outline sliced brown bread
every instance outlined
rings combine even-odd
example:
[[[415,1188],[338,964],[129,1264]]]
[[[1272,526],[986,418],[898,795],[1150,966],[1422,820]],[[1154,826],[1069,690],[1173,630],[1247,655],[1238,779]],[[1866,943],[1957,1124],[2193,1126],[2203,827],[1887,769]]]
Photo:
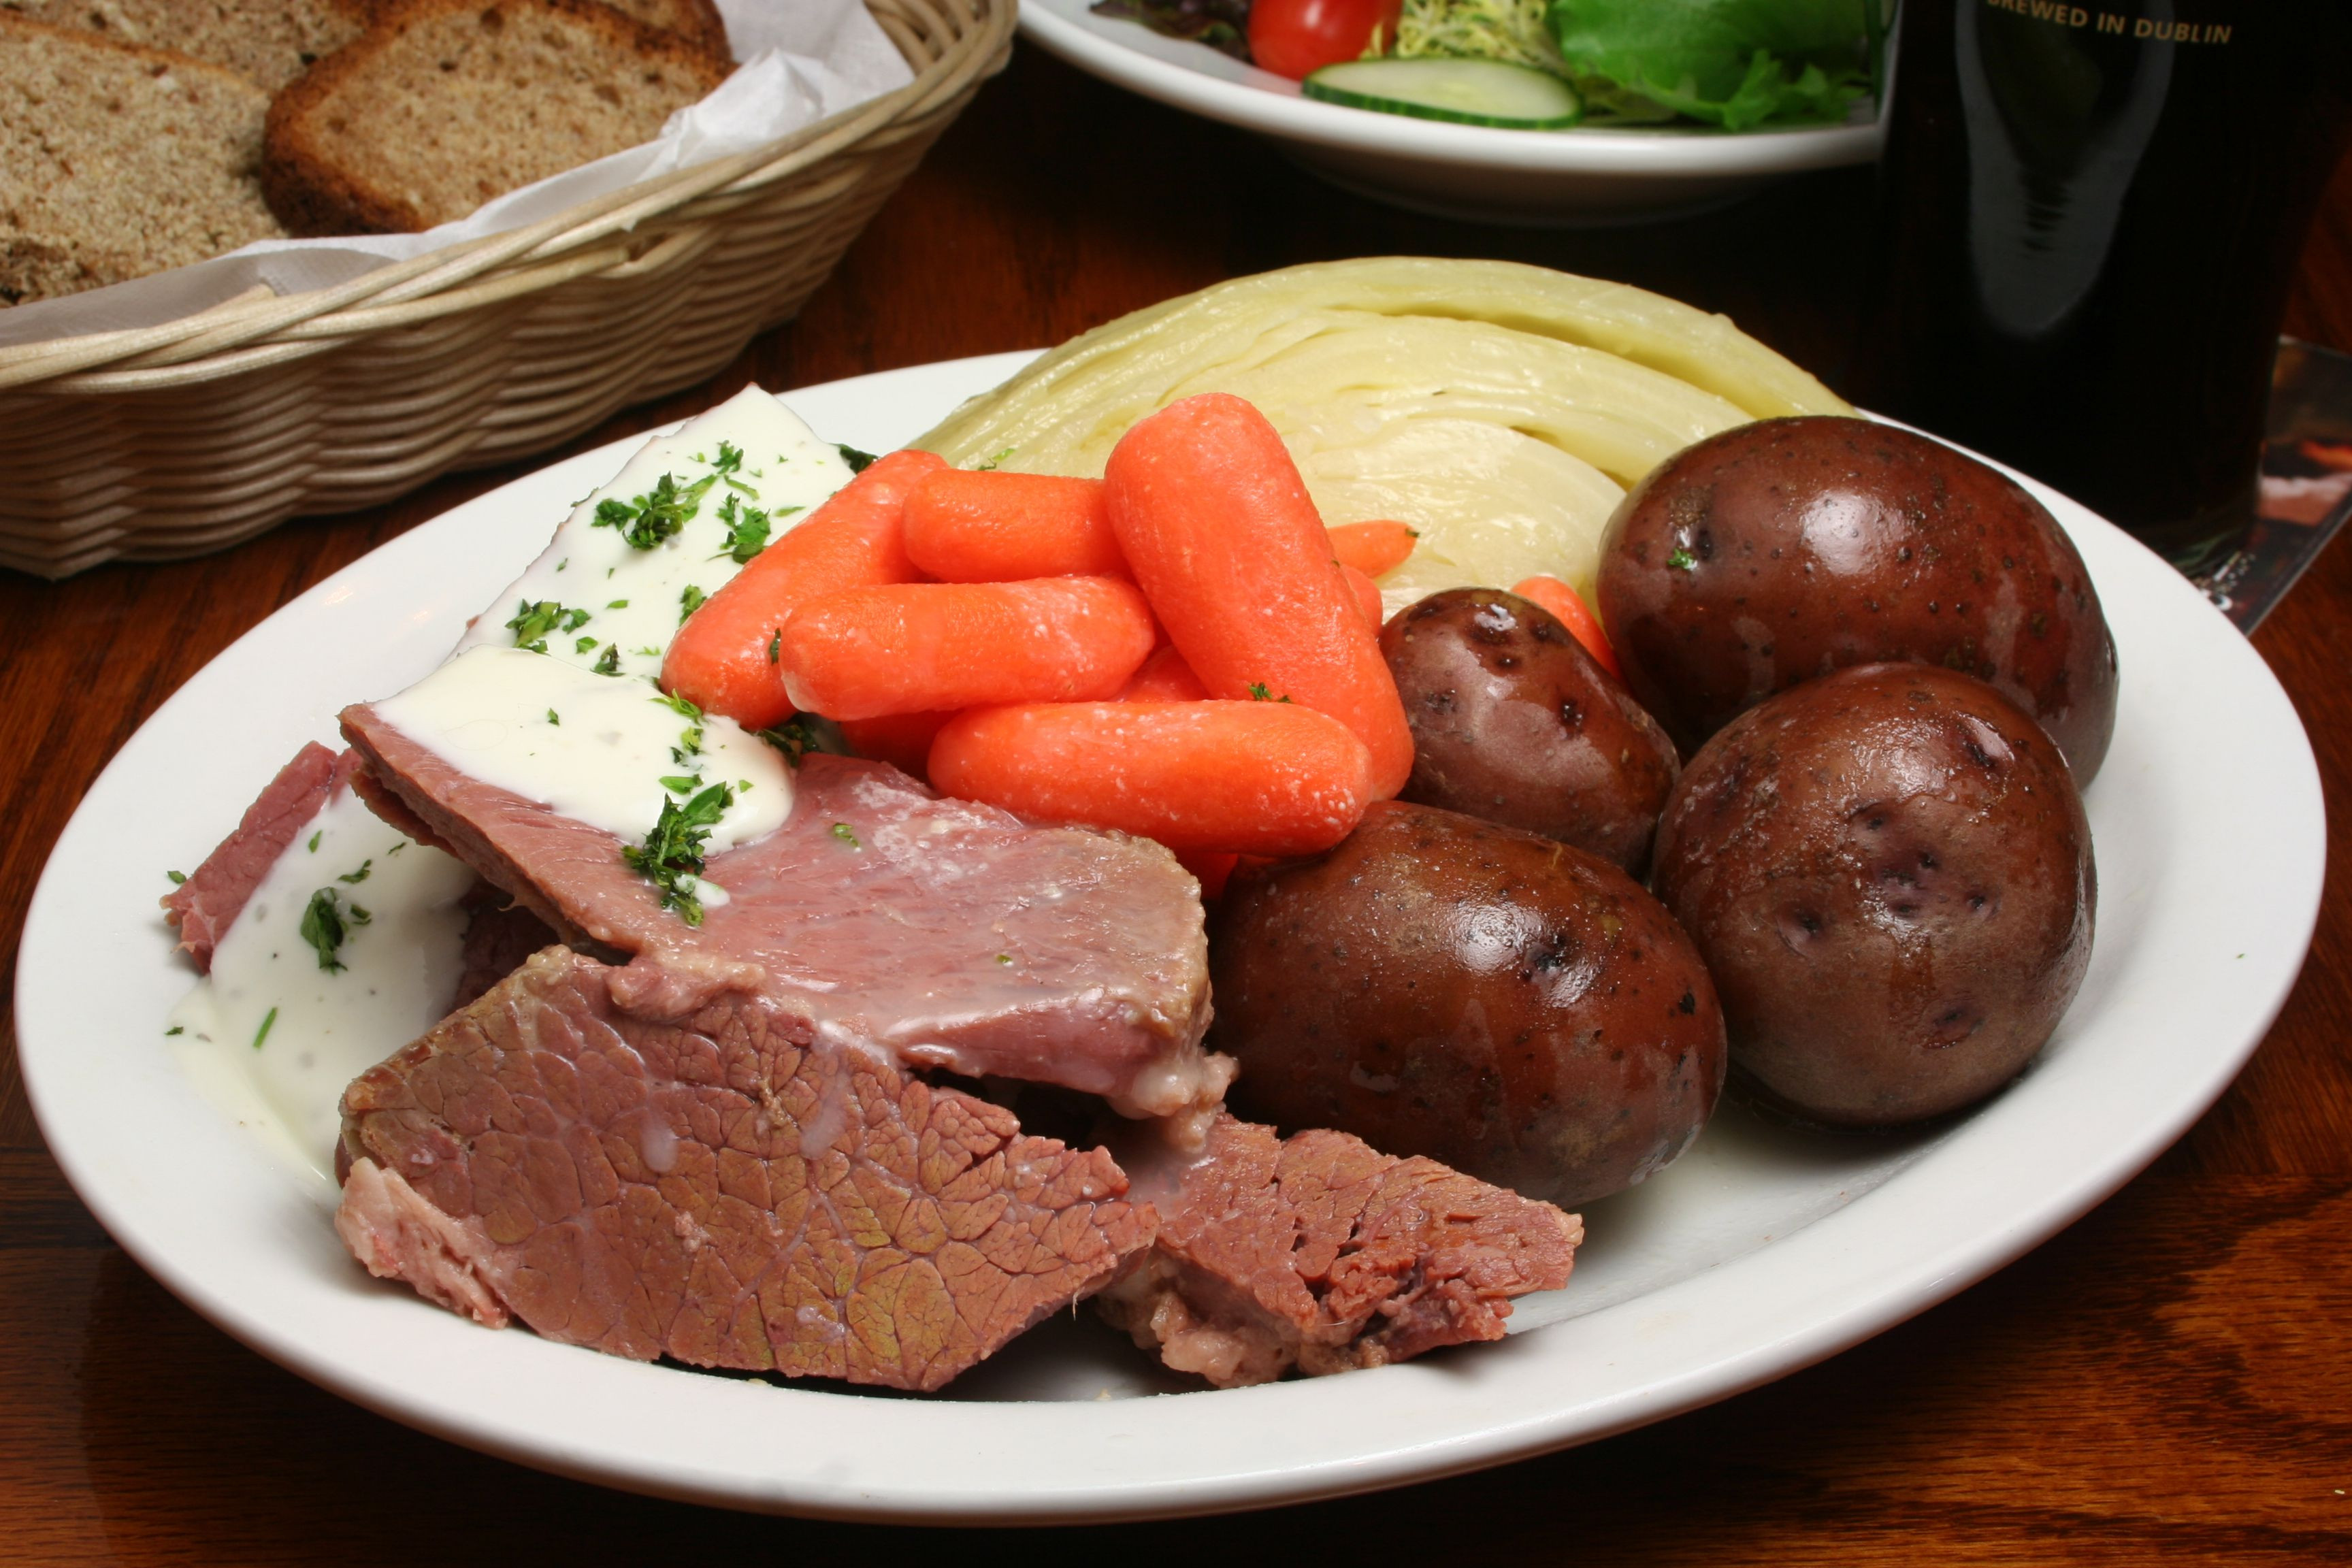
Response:
[[[669,114],[712,91],[732,68],[724,57],[590,0],[406,0],[356,43],[324,59],[278,95],[269,110],[261,179],[270,205],[289,228],[302,234],[415,231],[462,217],[493,196],[654,138]]]
[[[238,74],[183,56],[114,42],[85,30],[38,26],[0,11],[0,303],[14,304],[109,284],[200,260],[283,232],[262,200],[257,176],[268,97]]]
[[[712,0],[603,0],[606,4],[646,24],[678,34],[690,42],[709,48],[723,57],[729,55],[729,44],[722,19]],[[406,0],[337,0],[341,3],[363,11],[371,20],[383,19],[401,7]]]
[[[313,61],[359,37],[370,16],[363,0],[0,0],[0,13],[13,13],[31,21],[95,31],[118,42],[171,50],[235,70],[269,93],[299,76]]]

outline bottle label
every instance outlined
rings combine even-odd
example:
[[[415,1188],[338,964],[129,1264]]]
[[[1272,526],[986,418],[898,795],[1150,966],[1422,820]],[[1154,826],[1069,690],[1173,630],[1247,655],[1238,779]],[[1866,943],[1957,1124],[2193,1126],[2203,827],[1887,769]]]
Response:
[[[2139,16],[2062,3],[2058,0],[1981,0],[1987,8],[2005,11],[2044,24],[2147,41],[2201,46],[2229,45],[2233,29],[2231,24],[2183,20],[2174,17]]]

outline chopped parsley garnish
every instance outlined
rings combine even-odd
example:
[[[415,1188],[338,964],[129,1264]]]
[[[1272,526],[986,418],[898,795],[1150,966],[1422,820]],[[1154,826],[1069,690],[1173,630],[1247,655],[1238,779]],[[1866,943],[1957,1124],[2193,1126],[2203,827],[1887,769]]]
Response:
[[[546,712],[547,721],[552,726],[561,726],[560,715],[556,710],[550,708]]]
[[[180,1035],[184,1032],[184,1026],[174,1025],[166,1029],[164,1033],[167,1037]]]
[[[699,926],[703,918],[702,907],[693,889],[704,867],[703,850],[710,832],[732,801],[732,794],[722,782],[702,790],[683,805],[666,798],[656,824],[642,847],[625,847],[621,852],[625,862],[659,889],[661,907],[675,910],[688,926]]]
[[[656,691],[652,699],[690,721],[699,721],[703,717],[703,710],[689,700],[677,694]]]
[[[768,662],[773,665],[780,663],[781,629],[777,628],[772,633],[772,637],[768,648]]]
[[[298,928],[300,938],[317,952],[320,969],[337,973],[345,969],[338,954],[350,928],[370,924],[372,918],[366,910],[354,904],[346,906],[333,888],[321,888],[313,892]]]
[[[278,1008],[273,1005],[266,1014],[253,1042],[253,1048],[257,1050],[261,1049],[278,1016]]]
[[[698,585],[688,584],[683,588],[680,597],[679,623],[682,626],[707,600],[707,595]]]
[[[1670,569],[1688,572],[1695,569],[1696,563],[1696,557],[1688,551],[1678,546],[1668,554],[1665,563]]]
[[[599,639],[593,635],[579,637],[575,641],[575,653],[584,653],[596,647]]]
[[[403,839],[400,843],[396,844],[388,851],[388,855],[400,853],[409,847],[409,840]]]
[[[841,821],[832,824],[830,830],[833,836],[855,849],[862,849],[862,846],[849,825]]]
[[[316,854],[323,835],[323,829],[313,832],[310,838],[307,847],[308,852]]]
[[[698,776],[688,774],[662,776],[659,781],[667,791],[684,796],[692,795],[702,782]]]
[[[625,597],[609,602],[607,606],[608,610],[623,609],[629,606],[630,601]]]
[[[373,858],[363,858],[362,865],[356,871],[338,876],[337,880],[347,885],[357,885],[367,880],[372,872]]]
[[[1008,447],[996,453],[990,458],[975,466],[974,471],[993,471],[1006,459],[1010,458],[1017,448],[1013,447]]]
[[[617,676],[619,672],[620,650],[616,643],[607,645],[592,668],[592,672],[608,676]]]
[[[1251,682],[1247,688],[1250,698],[1253,701],[1276,701],[1282,703],[1291,703],[1293,700],[1289,695],[1286,694],[1278,698],[1273,696],[1268,686],[1263,682]]]
[[[555,601],[519,602],[518,614],[505,624],[514,634],[515,646],[541,654],[547,653],[546,637],[558,631],[577,633],[591,617],[590,611],[567,607]]]
[[[995,961],[1001,964],[1009,965],[1014,962],[1009,953],[1001,952],[995,955]]]
[[[700,754],[705,733],[701,725],[689,726],[682,732],[680,745],[672,748],[673,761],[682,767],[693,767],[693,758]]]
[[[175,886],[184,884],[188,880],[187,874],[174,869],[166,871],[166,876]]]
[[[713,466],[717,474],[730,489],[757,497],[757,489],[735,477],[741,468],[743,458],[741,450],[730,443],[723,441],[719,444],[718,459]]]
[[[845,444],[836,444],[836,449],[844,461],[853,473],[861,473],[877,460],[876,455],[856,448]]]
[[[673,474],[664,473],[650,491],[626,503],[612,498],[598,503],[593,526],[615,528],[634,550],[649,550],[679,532],[698,510],[701,497],[719,478],[715,473],[680,489]]]
[[[773,727],[755,731],[756,736],[784,754],[789,762],[797,765],[808,752],[827,749],[802,716],[796,716]]]
[[[730,557],[739,564],[748,564],[767,543],[771,530],[771,513],[757,508],[741,505],[737,495],[729,494],[716,514],[728,529],[721,554]]]
[[[659,658],[663,651],[660,647],[650,646],[642,646],[635,650],[636,654],[643,657]]]

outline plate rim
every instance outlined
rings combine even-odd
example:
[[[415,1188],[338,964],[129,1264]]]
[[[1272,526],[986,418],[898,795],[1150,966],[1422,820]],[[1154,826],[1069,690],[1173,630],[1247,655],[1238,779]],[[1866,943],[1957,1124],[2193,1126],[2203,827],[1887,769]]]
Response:
[[[2325,868],[2325,805],[2307,733],[2267,665],[2170,567],[2062,496],[2052,506],[2073,533],[2085,519],[2124,576],[2167,582],[2226,631],[2238,677],[2292,725],[2293,756],[2272,782],[2303,814],[2309,834],[2273,896],[2293,947],[2262,953],[2264,980],[2231,1009],[2236,1037],[2209,1052],[2162,1108],[2077,1171],[2069,1185],[2009,1210],[1997,1225],[1915,1252],[1896,1274],[1864,1269],[1873,1286],[1835,1310],[1802,1312],[1705,1362],[1591,1402],[1368,1451],[1265,1463],[1214,1477],[1085,1476],[1021,1491],[933,1478],[921,1486],[877,1484],[873,1477],[714,1470],[645,1460],[556,1426],[446,1407],[373,1370],[321,1356],[155,1238],[110,1148],[84,1145],[78,1110],[59,1088],[70,1042],[56,1034],[41,963],[68,933],[58,925],[79,870],[68,860],[127,757],[217,668],[362,582],[383,554],[454,540],[468,513],[572,465],[609,464],[646,437],[639,434],[533,471],[428,520],[319,583],[240,636],[156,710],[107,764],[62,832],[27,908],[16,987],[21,1073],[43,1137],[78,1194],[125,1250],[200,1313],[252,1349],[354,1403],[468,1447],[624,1489],[766,1511],[905,1522],[1035,1522],[1149,1519],[1266,1507],[1436,1479],[1599,1438],[1720,1399],[1810,1365],[1944,1300],[2016,1258],[2112,1194],[2210,1108],[2259,1044],[2292,990],[2316,921]],[[1155,1426],[1181,1444],[1187,1428],[1234,1425],[1221,1415],[1192,1419],[1202,1400],[1245,1421],[1255,1409],[1322,1428],[1378,1385],[1384,1402],[1459,1412],[1465,1389],[1507,1401],[1530,1360],[1549,1365],[1552,1348],[1583,1344],[1645,1312],[1654,1320],[1689,1310],[1741,1271],[1816,1269],[1824,1289],[1856,1272],[1839,1243],[1867,1198],[1752,1253],[1636,1299],[1461,1356],[1261,1389],[1080,1404],[911,1403],[688,1376],[516,1335],[488,1335],[452,1317],[415,1336],[448,1359],[495,1373],[509,1357],[565,1381],[619,1390],[649,1374],[702,1387],[714,1408],[755,1389],[762,1425],[794,1422],[817,1400],[854,1408],[846,1426],[890,1428],[898,1411],[926,1410],[925,1424],[954,1429],[933,1447],[986,1463],[974,1447],[1055,1423],[1100,1447]],[[783,392],[785,403],[889,387],[983,388],[1030,356],[1021,353],[940,362]],[[365,1319],[388,1302],[354,1292],[353,1312]],[[589,1357],[593,1370],[545,1357]]]

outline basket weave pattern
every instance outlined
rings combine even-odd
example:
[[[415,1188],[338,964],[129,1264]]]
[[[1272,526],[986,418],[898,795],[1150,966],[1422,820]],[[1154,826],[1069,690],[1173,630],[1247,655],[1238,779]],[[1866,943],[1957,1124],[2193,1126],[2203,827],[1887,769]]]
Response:
[[[909,86],[756,150],[614,192],[540,223],[377,268],[340,286],[280,298],[262,289],[168,324],[0,349],[0,565],[58,578],[112,559],[168,559],[216,551],[298,515],[352,510],[386,500],[450,469],[490,465],[556,445],[622,408],[694,384],[726,364],[755,333],[792,317],[1010,47],[1016,0],[866,0],[917,74]]]

